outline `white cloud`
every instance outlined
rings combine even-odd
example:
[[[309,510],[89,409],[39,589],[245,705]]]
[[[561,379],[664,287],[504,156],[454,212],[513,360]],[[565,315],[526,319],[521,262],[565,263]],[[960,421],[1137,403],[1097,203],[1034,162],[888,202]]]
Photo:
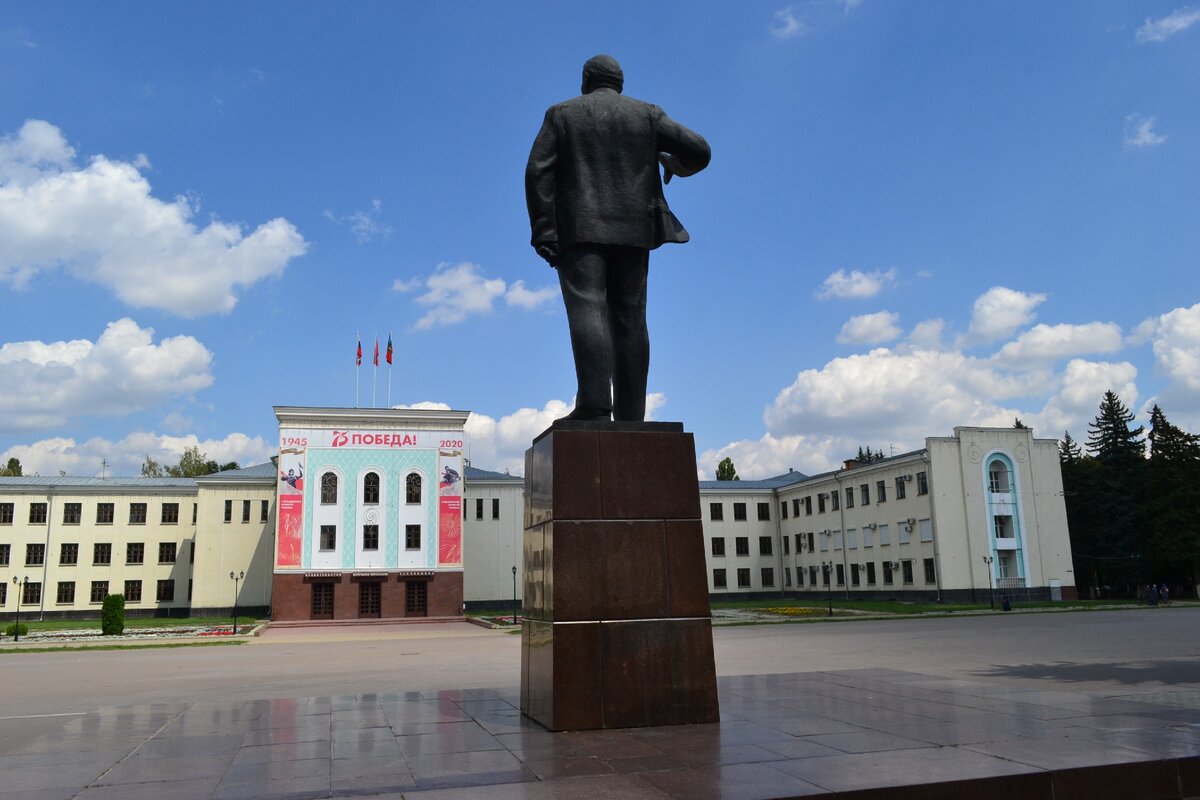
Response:
[[[988,343],[1009,336],[1036,318],[1033,310],[1047,299],[1045,294],[1019,292],[1002,286],[995,286],[976,299],[968,332],[959,340],[959,346]]]
[[[509,285],[502,278],[486,278],[481,274],[479,265],[467,262],[454,265],[444,262],[437,266],[433,274],[423,279],[395,280],[392,287],[394,291],[403,292],[413,291],[423,286],[427,290],[414,299],[427,310],[414,327],[420,330],[459,323],[471,315],[492,313],[495,300],[503,297],[508,306],[532,311],[557,296],[558,290],[554,287],[529,290],[521,279]]]
[[[96,341],[80,340],[51,342],[27,341],[6,343],[0,349],[0,385],[18,389],[0,393],[0,428],[12,430],[42,428],[63,424],[70,416],[87,414],[114,415],[150,407],[171,396],[188,394],[209,386],[213,379],[209,369],[213,355],[192,336],[175,336],[153,343],[153,328],[141,328],[133,320],[126,318],[110,323]]]
[[[929,350],[940,350],[942,346],[942,338],[945,327],[945,321],[939,318],[921,321],[913,328],[908,340],[911,345],[918,348]]]
[[[863,0],[838,0],[844,6],[847,13],[852,10],[856,8],[862,4]]]
[[[997,354],[997,358],[1016,362],[1059,359],[1078,355],[1116,352],[1122,348],[1123,342],[1121,327],[1113,323],[1093,322],[1081,325],[1067,324],[1048,325],[1040,324],[1021,334],[1016,340],[1006,343]]]
[[[556,286],[549,286],[536,290],[527,289],[523,280],[519,280],[510,285],[505,294],[505,300],[508,305],[515,306],[527,310],[534,310],[548,302],[562,295]]]
[[[698,455],[698,470],[703,481],[715,479],[715,466],[726,457],[731,458],[742,480],[760,480],[785,473],[792,469],[805,474],[815,474],[828,470],[842,459],[847,449],[854,450],[858,445],[850,445],[838,437],[796,435],[777,437],[769,433],[756,440],[745,440],[732,442],[720,448],[707,450]]]
[[[1136,383],[1137,369],[1128,362],[1107,363],[1075,359],[1069,362],[1062,373],[1052,385],[1054,390],[1041,411],[1024,415],[1023,420],[1032,427],[1039,436],[1060,436],[1064,430],[1073,431],[1072,436],[1082,442],[1086,438],[1087,427],[1097,414],[1099,403],[1104,392],[1111,389],[1117,393],[1128,407],[1134,407],[1139,394]]]
[[[818,299],[825,300],[833,298],[844,299],[856,299],[873,297],[885,289],[893,287],[896,283],[897,271],[894,267],[885,271],[877,270],[865,273],[858,270],[847,271],[840,269],[830,275],[822,282],[821,287],[815,294]]]
[[[898,324],[899,314],[887,311],[881,311],[871,314],[853,316],[843,325],[837,337],[839,343],[850,344],[875,345],[891,341],[899,337],[902,331]]]
[[[1144,118],[1136,114],[1132,114],[1126,117],[1125,122],[1123,144],[1129,148],[1141,148],[1157,146],[1165,142],[1168,137],[1159,134],[1153,129],[1157,118],[1152,116]]]
[[[802,20],[798,17],[794,6],[789,6],[775,12],[769,30],[774,37],[781,40],[787,40],[807,33],[809,29]]]
[[[78,443],[74,438],[57,437],[44,439],[28,445],[14,445],[0,455],[2,461],[14,456],[21,461],[24,474],[57,475],[60,470],[75,476],[100,476],[103,462],[107,462],[106,476],[138,476],[147,454],[163,465],[176,464],[186,448],[195,446],[210,459],[222,464],[236,460],[243,467],[266,462],[275,452],[275,444],[259,436],[251,437],[241,433],[232,433],[221,439],[200,439],[194,435],[182,436],[161,435],[151,432],[134,432],[115,442],[99,437]]]
[[[382,204],[378,198],[372,200],[370,210],[357,210],[347,214],[338,214],[329,209],[324,210],[322,215],[335,224],[348,226],[356,239],[360,244],[364,244],[377,237],[382,238],[389,238],[393,232],[392,227],[384,223],[380,219]]]
[[[188,317],[234,309],[238,289],[281,274],[290,260],[307,252],[307,243],[292,224],[280,217],[265,223],[247,235],[239,224],[215,221],[200,229],[190,220],[197,209],[183,196],[168,203],[152,197],[150,185],[135,163],[96,156],[83,168],[75,163],[75,153],[59,129],[46,121],[28,120],[16,135],[0,139],[0,279],[21,287],[40,271],[65,266],[75,277],[107,286],[124,302],[132,306],[157,308]]]
[[[1179,307],[1141,324],[1138,329],[1139,334],[1152,343],[1156,372],[1166,378],[1167,382],[1158,400],[1172,421],[1193,430],[1200,426],[1200,303],[1187,307]]]
[[[1138,43],[1161,42],[1189,28],[1200,20],[1200,9],[1186,6],[1172,12],[1166,16],[1155,20],[1148,18],[1135,34],[1135,39]]]

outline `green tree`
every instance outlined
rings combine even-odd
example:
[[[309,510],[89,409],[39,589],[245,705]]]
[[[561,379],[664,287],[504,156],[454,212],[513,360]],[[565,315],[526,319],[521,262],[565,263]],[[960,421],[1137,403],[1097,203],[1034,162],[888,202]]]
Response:
[[[1151,461],[1163,461],[1194,462],[1200,459],[1200,438],[1177,427],[1168,421],[1159,406],[1155,404],[1151,410],[1149,440]]]
[[[154,459],[147,454],[141,468],[141,477],[164,477],[164,472],[159,462]]]
[[[854,460],[861,464],[870,464],[882,460],[884,457],[882,450],[872,451],[870,447],[859,446]]]
[[[716,470],[716,479],[719,481],[736,481],[740,480],[737,474],[736,469],[730,457],[726,457],[718,463]]]
[[[1081,448],[1068,431],[1064,431],[1064,436],[1059,445],[1059,451],[1060,465],[1066,466],[1076,464],[1084,457]]]
[[[1018,417],[1014,417],[1014,421],[1013,426],[1014,429],[1028,429],[1028,426]]]
[[[1148,491],[1145,503],[1145,523],[1148,560],[1157,580],[1195,585],[1200,564],[1200,523],[1196,518],[1196,511],[1200,506],[1200,438],[1170,423],[1159,406],[1155,405],[1150,414],[1150,457],[1146,466]]]
[[[230,470],[236,470],[240,469],[239,463],[236,461],[231,461],[224,464],[220,465],[218,472],[222,472]]]
[[[1135,417],[1121,401],[1115,392],[1108,390],[1104,395],[1099,407],[1099,413],[1089,428],[1088,450],[1098,459],[1103,462],[1124,461],[1145,456],[1145,443],[1143,439],[1144,427],[1129,428]]]
[[[6,466],[0,470],[0,476],[11,477],[19,477],[23,475],[22,466],[19,460],[14,457],[10,457],[7,462]]]

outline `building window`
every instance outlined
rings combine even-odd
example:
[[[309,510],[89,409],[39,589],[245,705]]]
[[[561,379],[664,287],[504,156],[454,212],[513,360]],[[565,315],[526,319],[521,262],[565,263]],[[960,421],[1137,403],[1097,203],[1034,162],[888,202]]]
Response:
[[[112,547],[111,543],[95,543],[93,546],[93,565],[107,565],[111,564],[111,551]]]
[[[784,588],[790,588],[792,584],[791,571],[791,567],[784,567]]]
[[[145,524],[147,519],[147,503],[130,503],[129,524]]]
[[[715,521],[719,521],[723,520],[723,504],[718,502],[710,503],[710,520]]]
[[[809,583],[813,588],[817,588],[818,577],[817,579],[818,572],[818,568],[815,566],[809,566]]]
[[[879,524],[877,530],[879,538],[879,542],[880,546],[890,545],[890,541],[889,526],[886,524]]]
[[[761,568],[761,583],[763,587],[772,587],[775,585],[774,572],[773,568]]]
[[[228,499],[224,501],[224,510],[223,519],[225,523],[231,523],[232,519],[232,500]]]
[[[884,480],[876,481],[876,504],[886,502],[886,483]]]
[[[47,503],[30,503],[29,520],[29,524],[43,524],[47,522]]]
[[[713,584],[714,588],[727,588],[727,583],[726,570],[723,568],[712,569]]]
[[[868,484],[864,484],[860,486],[861,501],[864,506],[870,504],[870,495],[869,493],[870,489]]]
[[[904,584],[913,584],[913,574],[912,561],[906,559],[901,562],[902,576]]]
[[[845,586],[845,572],[843,564],[836,564],[836,584],[839,586]]]
[[[739,588],[749,588],[751,585],[750,572],[750,568],[737,568],[737,582]]]
[[[928,488],[927,473],[923,471],[916,473],[917,489],[917,493],[919,496],[928,494]]]
[[[421,547],[421,526],[418,524],[407,524],[405,527],[405,550],[419,550]]]
[[[807,548],[810,553],[814,550],[814,532],[807,532]]]
[[[269,516],[269,500],[262,500],[260,503],[260,522],[264,523],[268,522]]]
[[[931,520],[926,518],[919,520],[919,534],[921,542],[933,542],[933,534]]]
[[[172,564],[176,562],[177,552],[177,543],[173,542],[163,542],[159,544],[158,562],[161,564]]]
[[[500,520],[500,498],[492,498],[492,520]]]
[[[825,531],[820,533],[820,552],[827,552],[829,549],[830,531]]]
[[[747,521],[747,510],[745,502],[736,502],[733,504],[734,520],[737,521]]]
[[[144,543],[127,543],[127,553],[126,564],[131,565],[142,564],[144,560]]]
[[[902,476],[895,477],[895,495],[897,500],[901,500],[906,498],[906,491],[904,477]]]
[[[843,535],[841,530],[836,530],[832,532],[833,543],[834,543],[834,551],[839,551],[843,549]]]
[[[63,524],[72,525],[76,525],[80,524],[82,515],[82,503],[70,502],[64,504],[63,513]]]
[[[476,507],[475,512],[475,518],[478,520],[482,520],[484,517],[484,502],[482,498],[477,498],[475,504]]]
[[[124,583],[124,596],[127,603],[135,603],[141,601],[142,589],[141,580],[126,580]]]
[[[846,534],[847,540],[847,549],[858,549],[858,540],[857,529],[852,528],[847,530]]]
[[[855,587],[860,586],[860,566],[857,562],[850,565],[851,586]]]
[[[179,503],[163,503],[161,509],[161,524],[178,524],[179,518]]]
[[[36,566],[44,564],[45,556],[45,545],[42,543],[30,543],[26,545],[26,551],[25,566]]]
[[[364,476],[363,489],[363,504],[378,504],[380,501],[380,477],[378,473],[374,472],[369,472]]]
[[[102,603],[105,598],[108,594],[108,581],[92,581],[90,592],[90,603]]]
[[[923,558],[924,578],[926,584],[934,584],[936,581],[934,558]]]
[[[749,537],[735,537],[735,552],[737,556],[749,556]]]
[[[56,602],[59,604],[73,604],[75,600],[75,583],[72,581],[60,581],[57,585],[57,595]]]
[[[757,519],[760,521],[770,521],[770,504],[761,502],[757,504]]]
[[[768,556],[772,555],[772,538],[769,536],[759,536],[759,547],[760,555],[764,556]]]
[[[826,493],[818,493],[818,513],[822,514],[826,512]]]
[[[367,551],[375,551],[379,549],[379,526],[376,524],[367,524],[363,526],[363,549]]]
[[[780,502],[780,513],[781,519],[788,520],[788,504],[786,500]]]
[[[408,581],[405,588],[406,594],[406,605],[405,612],[407,616],[423,616],[427,614],[427,603],[428,589],[426,581]]]
[[[156,601],[161,602],[173,602],[175,594],[174,586],[175,582],[173,579],[157,580],[156,593]]]
[[[186,599],[189,604],[192,602],[193,596],[193,579],[189,578],[187,586],[187,597]]]
[[[853,508],[855,504],[854,491],[854,487],[846,487],[845,491],[846,509]]]
[[[894,581],[892,562],[886,560],[883,564],[883,585],[892,585]]]
[[[873,537],[874,533],[873,529],[873,525],[863,526],[862,532],[863,538],[863,548],[869,548],[873,546]]]
[[[812,500],[811,496],[806,496],[804,499],[805,512],[806,516],[811,516],[813,512],[812,507]]]
[[[338,479],[336,474],[332,472],[326,472],[322,474],[320,482],[320,503],[323,505],[336,505],[338,492]]]
[[[1002,461],[996,460],[989,463],[989,491],[992,493],[1011,493],[1011,477],[1006,465]]]
[[[790,540],[787,535],[783,535],[781,538],[782,541],[783,553],[786,556],[790,554]]]
[[[0,503],[0,524],[7,525],[12,525],[14,522],[14,503],[8,502],[6,503]]]
[[[836,489],[830,493],[831,511],[838,511],[840,508],[840,494]]]
[[[792,498],[792,509],[794,518],[800,516],[800,506],[801,502],[800,498]]]
[[[6,543],[7,544],[0,544],[0,566],[10,566],[11,550],[11,545]]]
[[[319,547],[321,551],[331,551],[336,549],[336,542],[337,538],[335,525],[320,525],[320,538]]]
[[[251,500],[242,500],[242,523],[249,523],[251,518]]]
[[[39,582],[27,582],[23,584],[23,590],[21,603],[25,605],[41,604],[42,584]]]
[[[866,579],[867,585],[872,586],[876,584],[876,571],[874,562],[870,562],[866,564]]]
[[[1012,523],[1012,517],[1009,515],[997,515],[993,516],[995,532],[995,537],[999,539],[1008,539],[1013,538],[1014,530]]]
[[[193,503],[191,524],[194,525],[197,523],[198,511],[198,503]]]
[[[821,568],[822,578],[822,584],[827,587],[830,585],[831,574],[831,567],[827,564],[823,564]]]
[[[190,542],[189,551],[189,564],[195,564],[196,543],[194,539]]]
[[[724,557],[726,553],[724,537],[713,537],[711,540],[711,553],[713,557]]]
[[[910,544],[912,527],[908,521],[905,521],[900,524],[898,535],[898,543],[901,545]]]
[[[77,543],[62,543],[60,549],[60,565],[74,565],[78,563],[78,553],[79,547]]]
[[[413,472],[406,475],[406,504],[419,505],[422,501],[422,477],[417,473]]]

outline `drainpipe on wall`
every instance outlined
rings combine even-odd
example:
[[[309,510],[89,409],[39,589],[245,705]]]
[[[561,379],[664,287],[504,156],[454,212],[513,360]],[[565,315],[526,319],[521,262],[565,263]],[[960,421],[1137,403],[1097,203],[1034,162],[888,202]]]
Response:
[[[43,569],[42,590],[40,600],[39,617],[39,621],[44,621],[44,612],[45,600],[48,590],[48,564],[50,556],[50,550],[51,530],[53,515],[53,496],[48,487],[47,494],[47,507],[46,538],[44,546],[43,561]]]
[[[845,499],[842,495],[840,474],[835,474],[834,477],[837,484],[839,511],[839,517],[843,542],[842,549],[846,600],[850,600],[850,588],[851,582],[848,561],[848,537],[844,521]]]
[[[934,487],[930,486],[929,496],[930,504],[930,517],[934,549],[935,571],[935,580],[937,595],[937,603],[942,603],[942,573],[940,561],[940,538],[936,521],[935,500]],[[927,482],[932,483],[932,467],[928,449],[927,448],[922,458],[926,466]]]

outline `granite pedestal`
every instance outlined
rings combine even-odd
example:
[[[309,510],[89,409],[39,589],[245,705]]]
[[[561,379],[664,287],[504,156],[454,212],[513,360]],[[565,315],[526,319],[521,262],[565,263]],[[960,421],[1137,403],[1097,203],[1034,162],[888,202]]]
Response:
[[[694,441],[679,423],[597,423],[560,421],[537,438],[526,454],[524,560],[524,621],[522,633],[521,711],[551,730],[619,728],[718,721],[718,705]]]

